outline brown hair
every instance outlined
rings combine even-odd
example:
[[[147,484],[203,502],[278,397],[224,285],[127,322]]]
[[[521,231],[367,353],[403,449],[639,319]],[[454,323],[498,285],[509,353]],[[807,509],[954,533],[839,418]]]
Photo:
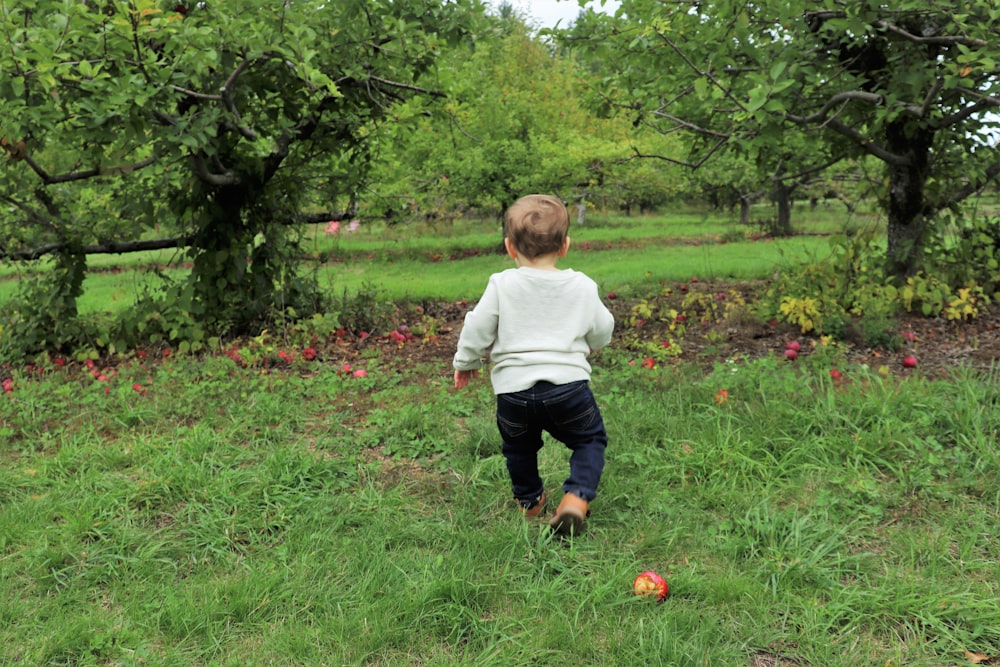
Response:
[[[535,194],[522,197],[509,207],[504,216],[504,235],[511,241],[518,253],[528,259],[558,252],[562,248],[568,234],[569,226],[569,214],[563,203],[555,197]]]

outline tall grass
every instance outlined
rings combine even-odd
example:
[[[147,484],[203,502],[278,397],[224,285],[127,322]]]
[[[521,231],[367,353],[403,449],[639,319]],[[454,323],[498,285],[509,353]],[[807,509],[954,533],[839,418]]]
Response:
[[[783,658],[802,665],[959,664],[967,652],[1000,654],[999,559],[993,541],[999,521],[996,376],[958,375],[950,381],[889,377],[845,367],[847,382],[830,381],[825,360],[789,368],[770,358],[736,366],[639,368],[611,349],[597,358],[594,383],[611,436],[606,471],[587,534],[571,541],[556,540],[515,512],[492,418],[492,395],[483,380],[460,394],[450,389],[447,361],[401,370],[371,355],[366,379],[346,376],[333,359],[267,373],[239,367],[228,358],[136,360],[100,381],[80,367],[14,377],[14,391],[0,397],[0,653],[0,665],[367,665],[763,664]],[[631,594],[632,577],[648,568],[667,576],[672,594],[662,606]],[[542,472],[557,502],[568,456],[560,444],[543,448]]]

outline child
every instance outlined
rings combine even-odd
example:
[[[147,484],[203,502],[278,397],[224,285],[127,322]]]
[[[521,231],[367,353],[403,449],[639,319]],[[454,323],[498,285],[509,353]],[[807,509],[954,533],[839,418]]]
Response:
[[[600,300],[596,283],[580,272],[556,269],[557,261],[568,253],[569,212],[558,198],[542,195],[527,195],[513,204],[504,215],[505,248],[518,267],[492,275],[479,303],[466,316],[453,362],[455,387],[464,388],[482,364],[487,348],[494,363],[491,379],[497,402],[496,416],[515,499],[526,516],[538,517],[544,509],[546,495],[536,460],[544,430],[571,449],[570,474],[563,484],[564,496],[549,524],[559,534],[581,534],[603,470],[607,437],[602,417],[589,386],[590,370],[586,355],[609,344],[615,319]]]

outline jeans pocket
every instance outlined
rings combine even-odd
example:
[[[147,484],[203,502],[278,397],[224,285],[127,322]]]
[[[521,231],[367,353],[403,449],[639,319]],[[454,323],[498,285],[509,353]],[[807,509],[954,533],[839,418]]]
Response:
[[[497,421],[498,428],[502,437],[505,441],[512,442],[524,436],[528,431],[528,425],[512,421],[498,414]]]
[[[588,430],[593,424],[598,413],[598,411],[595,405],[583,406],[582,411],[575,411],[571,413],[561,415],[553,421],[560,430],[578,433]]]
[[[502,394],[497,396],[497,409],[496,416],[498,428],[504,440],[511,441],[524,436],[529,431],[529,425],[520,419],[524,414],[527,405],[526,401]]]

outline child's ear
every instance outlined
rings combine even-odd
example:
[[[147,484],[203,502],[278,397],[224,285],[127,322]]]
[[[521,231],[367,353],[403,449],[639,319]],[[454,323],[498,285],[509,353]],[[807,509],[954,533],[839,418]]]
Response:
[[[516,261],[518,256],[517,250],[512,242],[509,237],[504,237],[504,243],[506,251],[510,258]]]
[[[568,252],[571,242],[570,236],[567,236],[564,241],[562,248],[558,251],[558,257],[565,257]]]

